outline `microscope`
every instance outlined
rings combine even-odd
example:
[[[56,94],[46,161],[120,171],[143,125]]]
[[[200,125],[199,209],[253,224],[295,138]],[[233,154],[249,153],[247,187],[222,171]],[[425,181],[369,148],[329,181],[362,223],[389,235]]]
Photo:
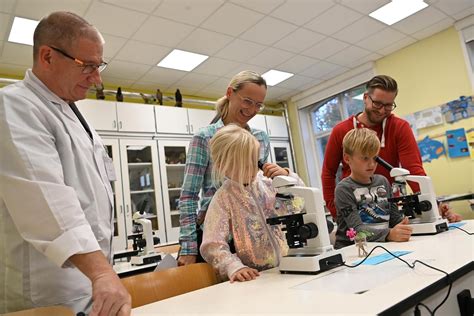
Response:
[[[377,156],[375,160],[386,169],[390,171],[390,176],[395,179],[392,187],[393,197],[388,199],[388,201],[396,204],[399,208],[409,219],[411,227],[413,228],[412,235],[430,235],[440,233],[448,230],[448,224],[447,220],[442,218],[439,213],[438,206],[431,178],[427,176],[420,176],[410,175],[408,170],[401,168],[395,168],[383,159]],[[407,194],[406,187],[408,181],[418,182],[421,192],[413,194]]]
[[[130,263],[133,265],[140,265],[154,263],[161,261],[161,255],[155,252],[154,247],[154,241],[151,220],[144,218],[144,212],[138,211],[134,213],[132,218],[134,222],[141,225],[143,229],[143,233],[144,239],[142,238],[138,241],[136,241],[137,247],[140,250],[138,255],[131,257]]]
[[[287,255],[281,258],[279,267],[280,273],[311,274],[316,274],[333,268],[342,265],[344,261],[343,253],[339,250],[335,250],[330,242],[328,228],[328,222],[325,216],[322,193],[319,189],[307,187],[295,186],[296,179],[286,176],[278,176],[273,179],[273,185],[277,192],[277,199],[284,199],[291,200],[298,196],[304,200],[303,212],[295,213],[266,219],[269,225],[283,225],[282,229],[285,233],[286,240],[290,249]]]

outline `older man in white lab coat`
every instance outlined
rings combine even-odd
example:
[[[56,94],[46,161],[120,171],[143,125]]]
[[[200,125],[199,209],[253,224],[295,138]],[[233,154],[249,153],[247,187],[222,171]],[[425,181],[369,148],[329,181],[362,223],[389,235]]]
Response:
[[[91,315],[130,315],[130,297],[110,265],[112,253],[113,217],[113,195],[110,182],[114,180],[114,171],[100,138],[78,111],[73,101],[84,99],[90,86],[101,81],[99,72],[107,65],[102,60],[103,38],[95,28],[77,15],[65,12],[55,12],[42,20],[34,33],[34,62],[32,70],[28,70],[23,81],[0,89],[0,313],[14,311],[38,306],[59,305],[69,306],[76,312],[82,311]]]

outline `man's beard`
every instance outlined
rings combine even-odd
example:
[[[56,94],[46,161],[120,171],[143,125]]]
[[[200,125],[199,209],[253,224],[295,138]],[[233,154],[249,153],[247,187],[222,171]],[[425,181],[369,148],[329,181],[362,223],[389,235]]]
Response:
[[[374,125],[381,124],[386,117],[388,116],[386,115],[380,116],[376,114],[378,113],[371,110],[367,110],[367,109],[365,110],[367,117],[367,118],[370,124]]]

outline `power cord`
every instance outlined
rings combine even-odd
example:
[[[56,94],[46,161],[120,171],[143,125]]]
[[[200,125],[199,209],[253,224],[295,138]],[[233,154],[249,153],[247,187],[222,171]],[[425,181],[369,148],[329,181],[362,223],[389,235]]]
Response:
[[[457,229],[458,229],[464,232],[469,235],[473,235],[474,233],[470,232],[467,231],[459,227],[455,226],[449,226]]]
[[[446,275],[446,277],[448,284],[448,291],[445,297],[441,302],[441,303],[434,308],[433,311],[428,307],[424,304],[420,302],[415,305],[414,315],[417,316],[421,315],[420,313],[419,306],[423,306],[429,313],[430,315],[434,316],[437,310],[445,303],[449,296],[451,291],[452,286],[452,282],[450,278],[448,273],[442,270],[427,264],[421,261],[416,260],[411,264],[405,260],[398,256],[394,254],[384,247],[380,245],[378,245],[373,248],[363,260],[354,265],[347,265],[344,261],[343,265],[349,268],[354,268],[360,265],[368,259],[370,255],[374,252],[375,249],[380,248],[384,250],[392,256],[397,259],[405,263],[409,268],[414,269],[416,264],[419,263],[427,267],[442,273]]]

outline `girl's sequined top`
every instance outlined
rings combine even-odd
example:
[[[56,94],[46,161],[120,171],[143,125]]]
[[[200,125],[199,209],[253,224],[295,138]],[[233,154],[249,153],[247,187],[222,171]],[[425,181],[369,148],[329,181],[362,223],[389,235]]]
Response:
[[[254,182],[243,189],[235,182],[229,179],[225,180],[223,184],[216,192],[209,206],[205,220],[203,240],[200,250],[203,258],[217,270],[223,279],[229,278],[237,271],[247,266],[259,270],[259,271],[279,266],[279,258],[287,253],[288,249],[284,235],[279,226],[271,226],[265,223],[267,218],[289,214],[284,205],[275,206],[275,198],[276,192],[272,185],[272,180],[263,176],[263,171],[259,171]],[[233,238],[236,250],[236,255],[230,252],[228,241]],[[290,175],[298,180],[298,185],[305,185],[295,173],[290,172]]]

